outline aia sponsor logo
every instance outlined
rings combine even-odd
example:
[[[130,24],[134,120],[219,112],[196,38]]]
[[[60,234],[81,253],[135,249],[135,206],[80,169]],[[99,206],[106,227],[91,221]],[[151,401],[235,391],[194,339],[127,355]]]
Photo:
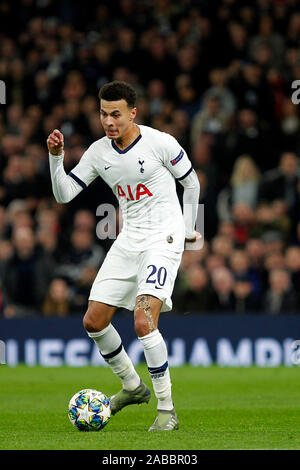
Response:
[[[121,197],[125,197],[127,201],[131,201],[136,200],[136,201],[140,200],[141,196],[146,195],[150,196],[149,197],[153,196],[153,195],[149,189],[143,184],[138,184],[136,188],[136,190],[132,189],[130,185],[126,185],[126,190],[124,189],[119,185],[117,187],[118,196]]]

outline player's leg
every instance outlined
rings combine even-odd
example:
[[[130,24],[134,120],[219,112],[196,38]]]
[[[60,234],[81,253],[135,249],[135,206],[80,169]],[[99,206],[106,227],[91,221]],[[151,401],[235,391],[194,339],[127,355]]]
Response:
[[[135,310],[135,328],[138,336],[143,346],[146,360],[153,385],[153,388],[158,401],[157,407],[158,413],[156,420],[149,430],[167,430],[178,429],[179,423],[174,407],[171,392],[171,383],[169,370],[167,349],[163,338],[158,328],[158,324],[160,312],[168,311],[172,309],[172,302],[171,298],[178,269],[182,257],[182,253],[169,251],[166,247],[160,248],[145,251],[140,260],[138,278],[138,283],[137,296]]]
[[[157,408],[158,412],[156,420],[149,430],[159,430],[163,431],[167,430],[178,429],[179,425],[178,419],[174,407],[171,391],[171,383],[168,362],[168,355],[165,342],[158,328],[158,322],[161,309],[163,302],[154,296],[147,294],[137,296],[136,303],[134,312],[135,328],[136,333],[143,346],[145,357],[156,397],[158,401]]]
[[[122,344],[121,338],[111,322],[113,316],[117,307],[100,302],[94,301],[89,301],[88,309],[83,320],[83,324],[88,334],[95,342],[102,356],[113,371],[121,380],[123,388],[130,391],[135,390],[140,386],[141,380],[135,370],[133,365]]]
[[[122,248],[115,242],[109,251],[99,271],[91,289],[89,309],[85,317],[84,324],[90,335],[96,343],[103,357],[122,381],[122,390],[118,393],[110,398],[112,414],[116,413],[129,404],[148,402],[150,400],[151,392],[143,383],[134,368],[133,364],[122,346],[122,342],[120,337],[110,322],[117,306],[132,310],[134,305],[136,294],[136,285],[137,257]]]

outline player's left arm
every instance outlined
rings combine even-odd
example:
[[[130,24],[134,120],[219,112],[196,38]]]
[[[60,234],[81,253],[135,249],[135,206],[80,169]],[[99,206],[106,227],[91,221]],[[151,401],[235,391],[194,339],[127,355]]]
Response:
[[[179,144],[175,138],[167,134],[164,134],[165,140],[165,144],[163,152],[163,158],[164,164],[172,174],[176,180],[180,182],[184,187],[183,200],[183,213],[186,231],[186,242],[193,242],[200,238],[202,235],[195,231],[195,227],[198,211],[198,207],[200,192],[200,184],[196,173],[193,168],[192,164],[185,151]]]
[[[178,181],[183,185],[184,189],[183,198],[183,213],[186,231],[185,240],[187,242],[194,242],[203,236],[197,232],[196,233],[195,227],[198,211],[198,207],[200,192],[200,185],[197,174],[194,169],[184,178]]]

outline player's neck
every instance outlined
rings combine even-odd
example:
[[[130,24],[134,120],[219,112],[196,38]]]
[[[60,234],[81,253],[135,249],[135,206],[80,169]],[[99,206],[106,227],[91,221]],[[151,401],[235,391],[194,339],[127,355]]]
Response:
[[[121,149],[119,150],[123,150],[130,146],[137,138],[140,134],[140,129],[138,125],[134,124],[133,124],[128,131],[122,137],[115,139],[114,140],[115,144]]]

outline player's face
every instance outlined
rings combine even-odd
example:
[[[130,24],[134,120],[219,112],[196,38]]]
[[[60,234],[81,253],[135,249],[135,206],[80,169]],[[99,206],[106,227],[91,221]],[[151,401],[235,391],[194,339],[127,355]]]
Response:
[[[100,117],[102,125],[106,134],[108,138],[118,140],[116,139],[121,139],[129,133],[133,127],[133,121],[136,115],[136,108],[129,108],[126,101],[124,99],[116,101],[108,101],[101,99],[100,106]]]

